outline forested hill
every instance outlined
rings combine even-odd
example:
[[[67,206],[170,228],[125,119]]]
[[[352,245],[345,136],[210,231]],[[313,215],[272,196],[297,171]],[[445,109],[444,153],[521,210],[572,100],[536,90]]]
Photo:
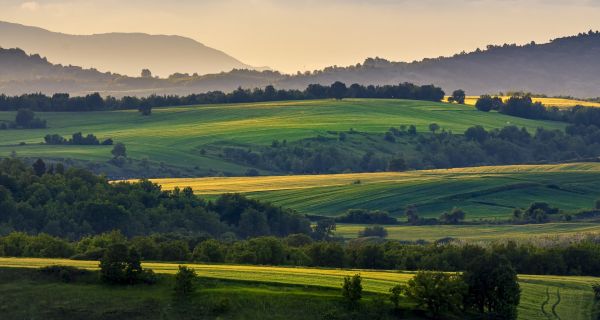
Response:
[[[474,52],[410,63],[392,62],[382,59],[368,59],[362,64],[349,67],[335,67],[327,68],[322,71],[284,81],[285,86],[301,86],[311,83],[328,83],[334,79],[350,83],[369,83],[386,84],[406,82],[417,83],[431,83],[441,87],[447,92],[460,87],[471,94],[495,93],[513,90],[521,90],[552,95],[568,95],[584,97],[596,97],[600,95],[600,32],[591,32],[575,36],[556,39],[546,44],[537,44],[533,43],[521,46],[513,45],[489,46],[484,50],[478,50]]]
[[[363,64],[347,67],[329,67],[322,70],[293,75],[287,75],[274,71],[235,70],[209,75],[192,75],[177,72],[166,79],[127,77],[109,73],[101,73],[93,69],[85,70],[77,67],[53,65],[38,55],[29,56],[20,50],[0,49],[0,92],[8,95],[36,92],[51,94],[57,92],[67,92],[73,94],[82,94],[95,91],[116,96],[160,94],[188,94],[219,90],[228,92],[240,87],[247,88],[264,87],[271,84],[282,89],[304,89],[309,84],[330,84],[336,81],[350,83],[386,85],[408,82],[418,84],[433,84],[449,92],[460,87],[473,95],[518,90],[550,95],[568,95],[580,97],[600,97],[600,32],[590,32],[575,36],[556,39],[546,44],[488,46],[488,49],[453,56],[408,63],[404,62],[392,62],[378,58],[365,60]]]

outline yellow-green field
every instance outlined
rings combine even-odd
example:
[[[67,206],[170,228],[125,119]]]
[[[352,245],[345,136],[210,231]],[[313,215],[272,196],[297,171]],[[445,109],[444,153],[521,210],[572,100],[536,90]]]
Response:
[[[384,226],[388,232],[388,239],[396,240],[415,241],[420,240],[433,241],[448,237],[469,241],[490,241],[503,240],[507,239],[529,241],[536,238],[552,239],[577,235],[600,234],[600,224],[596,223],[547,223],[545,224],[511,225],[444,225],[422,226],[402,226],[396,225]],[[358,237],[358,233],[364,229],[365,225],[338,224],[336,230],[336,235],[349,239]]]
[[[562,108],[566,108],[573,107],[578,105],[588,107],[600,107],[600,103],[588,101],[579,100],[562,98],[532,98],[533,102],[540,102],[546,106]],[[465,100],[465,104],[474,106],[479,96],[467,96]],[[502,96],[502,99],[505,101],[511,97],[508,96]],[[445,100],[447,101],[448,96]]]
[[[408,204],[418,205],[420,213],[426,216],[435,216],[456,206],[467,211],[468,219],[493,218],[506,218],[515,206],[524,207],[535,201],[545,201],[564,210],[575,210],[591,207],[596,199],[600,199],[600,190],[596,185],[600,178],[600,163],[578,163],[574,164],[498,166],[416,171],[396,173],[389,172],[379,173],[247,177],[227,177],[184,179],[153,179],[167,191],[177,187],[192,187],[195,193],[209,197],[224,193],[243,193],[256,198],[294,209],[306,214],[337,215],[352,208],[387,210],[396,215],[400,215]]]
[[[364,280],[364,289],[370,292],[387,293],[390,287],[398,283],[403,283],[412,277],[412,273],[392,271],[352,270],[282,267],[229,265],[212,265],[186,264],[196,270],[201,277],[235,280],[339,288],[343,276],[360,273]],[[521,304],[519,308],[519,319],[548,319],[544,312],[551,314],[551,306],[559,300],[555,292],[560,291],[560,302],[556,308],[557,314],[563,319],[591,319],[593,304],[593,294],[590,285],[600,279],[590,277],[572,277],[519,275],[522,291]],[[89,269],[97,269],[98,261],[80,261],[57,259],[9,258],[0,258],[0,267],[21,268],[35,268],[51,265],[67,265]],[[178,264],[170,263],[145,263],[144,267],[152,269],[158,273],[172,274],[177,271]],[[546,290],[551,294],[549,302],[543,309],[544,303],[547,299]]]

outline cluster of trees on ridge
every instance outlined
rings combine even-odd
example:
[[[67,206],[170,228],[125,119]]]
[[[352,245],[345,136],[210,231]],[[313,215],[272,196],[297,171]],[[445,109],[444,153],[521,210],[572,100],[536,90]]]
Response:
[[[368,134],[352,130],[336,133],[336,136],[321,136],[293,142],[275,140],[270,146],[259,146],[254,148],[234,147],[224,147],[220,155],[230,161],[265,170],[290,173],[330,173],[353,172],[400,171],[414,169],[447,168],[488,165],[497,165],[570,161],[581,159],[588,159],[600,156],[600,128],[595,126],[571,125],[564,131],[539,128],[532,134],[525,128],[510,125],[500,129],[485,130],[481,125],[469,128],[462,134],[455,134],[449,131],[440,130],[440,126],[434,123],[429,126],[430,134],[418,133],[415,125],[394,127],[384,134]],[[356,151],[358,142],[364,145],[364,154]]]
[[[304,91],[296,90],[277,90],[272,86],[268,86],[263,89],[256,88],[252,90],[239,88],[229,93],[218,91],[182,96],[171,95],[167,96],[154,95],[142,98],[127,96],[122,98],[108,97],[103,98],[98,92],[81,97],[77,96],[73,97],[67,94],[59,93],[49,96],[42,94],[26,94],[18,96],[12,96],[0,95],[0,111],[12,111],[22,109],[45,112],[54,111],[87,111],[137,109],[147,114],[152,107],[178,106],[183,105],[257,102],[287,100],[299,100],[332,98],[336,99],[351,98],[373,98],[406,99],[440,101],[444,98],[444,92],[441,88],[430,85],[421,86],[408,83],[381,86],[352,84],[348,87],[343,83],[338,81],[329,86],[314,84],[308,85]]]
[[[113,145],[114,142],[111,137],[101,141],[93,134],[87,134],[85,137],[81,132],[77,132],[72,135],[71,139],[67,139],[60,135],[56,134],[49,134],[44,137],[44,143],[51,145]]]
[[[14,122],[9,121],[7,122],[0,122],[0,130],[15,129],[21,128],[24,129],[39,129],[48,127],[46,121],[36,117],[34,112],[28,109],[19,109],[15,118]]]
[[[600,108],[577,106],[569,108],[546,107],[540,102],[533,102],[530,94],[522,94],[520,95],[511,96],[508,100],[503,101],[502,97],[486,95],[480,96],[476,103],[476,108],[481,111],[488,112],[492,110],[496,110],[501,113],[513,116],[531,119],[558,121],[567,122],[577,126],[592,126],[596,128],[600,127]]]

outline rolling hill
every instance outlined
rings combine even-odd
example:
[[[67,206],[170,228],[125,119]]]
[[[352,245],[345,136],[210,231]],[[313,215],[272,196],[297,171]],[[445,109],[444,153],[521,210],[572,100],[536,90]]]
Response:
[[[563,129],[566,123],[530,120],[503,115],[495,112],[482,113],[469,106],[409,100],[387,100],[351,99],[341,101],[327,100],[296,101],[158,108],[154,109],[151,116],[145,117],[132,110],[125,111],[64,113],[40,113],[39,116],[48,121],[48,129],[6,130],[0,134],[0,156],[9,156],[13,151],[20,157],[55,159],[73,159],[95,171],[108,173],[111,178],[144,177],[193,177],[209,175],[244,175],[249,167],[232,162],[223,157],[223,148],[229,147],[256,149],[262,146],[270,146],[273,140],[286,140],[290,143],[304,139],[323,137],[337,140],[338,132],[352,129],[367,134],[380,134],[383,140],[383,133],[391,127],[414,124],[419,132],[427,132],[429,123],[437,123],[444,129],[459,133],[476,124],[489,128],[499,128],[511,124],[527,128],[533,132],[536,128]],[[110,146],[42,145],[45,134],[57,134],[69,136],[77,132],[92,133],[101,139],[111,138],[126,145],[129,158],[138,161],[126,170],[107,166],[107,161],[111,159]],[[358,154],[366,153],[365,148],[372,148],[374,142],[366,138],[357,137],[358,145],[348,144],[348,148]],[[0,121],[14,120],[15,112],[0,112]],[[150,171],[142,167],[143,161],[162,167],[157,171]],[[394,148],[403,149],[406,145],[394,144]],[[262,174],[278,174],[265,170]]]
[[[52,32],[45,29],[0,21],[0,47],[9,48],[20,48],[28,52],[39,54],[46,57],[55,63],[66,65],[74,65],[133,76],[139,75],[142,69],[148,68],[156,74],[164,77],[178,72],[183,73],[197,73],[202,74],[217,73],[234,69],[245,69],[251,67],[228,55],[223,52],[206,46],[192,39],[178,36],[156,35],[137,33],[112,33],[88,35],[74,35]]]
[[[443,212],[458,206],[466,211],[468,220],[485,219],[505,219],[510,217],[514,208],[526,208],[534,201],[544,201],[563,210],[575,210],[592,207],[595,200],[600,199],[600,191],[595,186],[600,176],[600,163],[580,164],[504,166],[417,171],[398,173],[369,173],[325,175],[263,177],[237,177],[186,179],[153,179],[167,190],[177,187],[191,186],[197,194],[210,196],[225,193],[241,193],[279,205],[295,209],[303,213],[332,216],[341,214],[350,209],[388,210],[392,215],[402,216],[406,205],[416,205],[420,215],[427,217],[437,217]]]

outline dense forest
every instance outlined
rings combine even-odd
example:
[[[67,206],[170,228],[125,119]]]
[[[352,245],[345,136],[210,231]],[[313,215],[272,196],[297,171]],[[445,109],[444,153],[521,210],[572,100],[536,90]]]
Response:
[[[66,238],[76,239],[86,235],[101,233],[116,229],[120,230],[127,236],[145,235],[153,233],[177,233],[195,235],[205,234],[215,236],[229,235],[242,238],[268,235],[283,236],[299,233],[311,234],[309,219],[290,210],[284,209],[237,195],[224,195],[213,202],[207,202],[195,196],[190,188],[171,192],[161,191],[159,186],[146,180],[135,183],[109,183],[105,177],[94,175],[86,170],[74,168],[65,169],[62,164],[46,166],[41,160],[30,167],[16,159],[5,159],[0,162],[0,234],[16,230],[36,234],[41,232]]]

